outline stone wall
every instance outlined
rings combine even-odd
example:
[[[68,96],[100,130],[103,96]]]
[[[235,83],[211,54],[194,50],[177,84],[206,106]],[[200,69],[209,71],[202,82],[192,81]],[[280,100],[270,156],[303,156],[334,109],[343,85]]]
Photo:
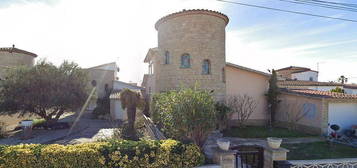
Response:
[[[179,14],[174,14],[161,20],[156,24],[158,32],[158,54],[155,58],[154,71],[156,78],[155,85],[156,83],[157,92],[176,89],[182,86],[187,87],[192,87],[197,83],[202,89],[213,90],[217,97],[223,97],[225,94],[224,70],[225,66],[225,27],[228,21],[221,18],[226,16],[216,13],[218,12],[200,12],[184,11]],[[186,53],[189,54],[191,58],[191,68],[181,68],[181,56]],[[211,66],[211,73],[207,75],[202,75],[202,64],[205,59],[209,59]],[[167,50],[170,54],[170,64],[164,64],[164,55]]]

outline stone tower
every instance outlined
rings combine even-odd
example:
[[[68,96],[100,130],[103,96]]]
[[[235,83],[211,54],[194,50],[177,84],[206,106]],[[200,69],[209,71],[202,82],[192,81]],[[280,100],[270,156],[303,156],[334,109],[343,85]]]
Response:
[[[191,87],[197,83],[200,88],[209,90],[213,90],[216,97],[220,97],[225,95],[225,66],[226,62],[225,53],[225,28],[229,20],[227,16],[219,12],[208,10],[184,10],[166,16],[157,21],[155,27],[158,32],[158,47],[154,50],[158,53],[153,57],[154,63],[155,87],[157,92],[176,89],[182,86]]]

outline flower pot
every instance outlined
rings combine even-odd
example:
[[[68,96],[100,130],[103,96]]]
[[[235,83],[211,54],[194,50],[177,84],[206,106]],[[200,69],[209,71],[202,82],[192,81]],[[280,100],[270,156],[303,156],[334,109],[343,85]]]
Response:
[[[268,137],[267,140],[267,142],[269,146],[270,147],[274,149],[278,149],[280,146],[282,142],[282,140],[283,139],[279,138]]]
[[[217,143],[220,149],[227,151],[229,150],[230,145],[230,141],[226,139],[219,139],[218,138]]]

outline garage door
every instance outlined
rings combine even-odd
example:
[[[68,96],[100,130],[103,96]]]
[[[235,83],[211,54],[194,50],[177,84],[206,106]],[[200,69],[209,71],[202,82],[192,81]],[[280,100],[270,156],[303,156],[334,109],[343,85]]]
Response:
[[[329,108],[328,121],[330,125],[335,124],[339,125],[341,129],[350,129],[352,125],[357,125],[357,104],[347,103],[329,103]]]

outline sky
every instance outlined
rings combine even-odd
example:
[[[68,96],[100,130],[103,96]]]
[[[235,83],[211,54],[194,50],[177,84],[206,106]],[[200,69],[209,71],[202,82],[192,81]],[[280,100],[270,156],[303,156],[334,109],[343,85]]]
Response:
[[[74,61],[84,68],[116,61],[120,68],[119,77],[120,81],[141,83],[143,76],[147,71],[147,66],[143,61],[149,48],[157,47],[157,33],[154,26],[157,20],[168,14],[186,9],[208,9],[220,11],[229,17],[230,21],[226,29],[226,61],[266,72],[269,69],[277,69],[289,66],[304,66],[319,71],[319,81],[336,81],[339,76],[343,75],[349,78],[349,82],[357,83],[357,23],[285,13],[221,2],[214,0],[95,0],[0,0],[0,47],[10,47],[13,43],[18,48],[33,52],[40,56],[36,60],[45,59],[58,65],[65,60]],[[357,13],[289,3],[277,0],[231,0],[233,1],[316,14],[357,20]],[[357,3],[353,0],[334,0],[336,2]]]

